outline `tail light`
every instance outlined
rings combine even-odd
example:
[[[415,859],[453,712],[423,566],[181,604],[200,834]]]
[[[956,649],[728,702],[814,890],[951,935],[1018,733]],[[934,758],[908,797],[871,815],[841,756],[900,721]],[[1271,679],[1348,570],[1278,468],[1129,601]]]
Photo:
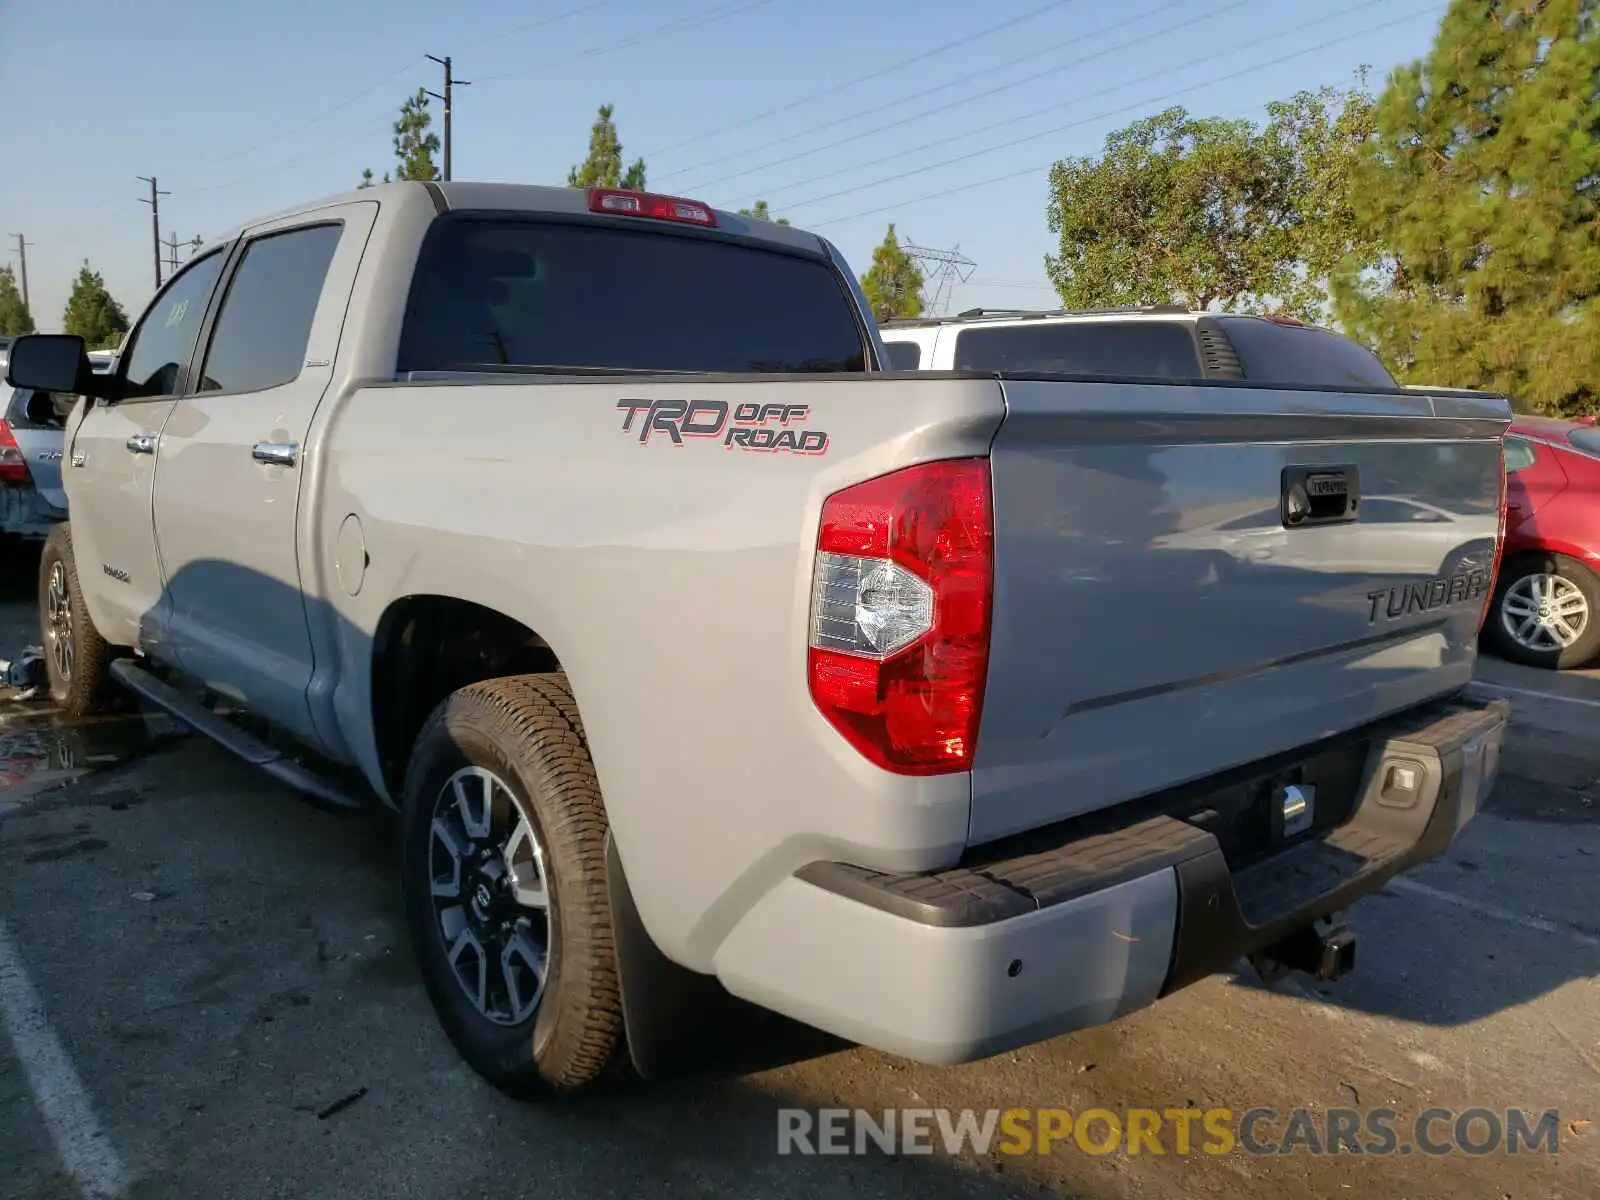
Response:
[[[856,750],[881,768],[903,775],[934,775],[971,769],[987,676],[993,584],[992,495],[987,458],[929,462],[870,480],[832,495],[823,504],[814,569],[808,656],[809,693],[822,714]]]
[[[588,205],[591,212],[641,217],[692,224],[704,227],[716,227],[716,215],[709,205],[689,199],[625,189],[591,188],[588,192]]]
[[[11,484],[27,484],[31,482],[31,476],[24,456],[12,432],[8,422],[0,418],[0,483]]]
[[[1507,479],[1505,445],[1503,437],[1499,444],[1499,466],[1498,521],[1496,538],[1490,573],[1480,617],[1479,632],[1481,633],[1488,620],[1492,607],[1506,537],[1508,484]]]

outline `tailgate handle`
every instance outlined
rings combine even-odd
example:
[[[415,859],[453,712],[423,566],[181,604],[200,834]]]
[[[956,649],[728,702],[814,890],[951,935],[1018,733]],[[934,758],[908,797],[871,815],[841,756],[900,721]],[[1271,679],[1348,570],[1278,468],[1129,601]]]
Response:
[[[1359,471],[1355,465],[1286,466],[1282,474],[1281,509],[1282,523],[1286,529],[1353,522],[1357,520],[1360,497]]]

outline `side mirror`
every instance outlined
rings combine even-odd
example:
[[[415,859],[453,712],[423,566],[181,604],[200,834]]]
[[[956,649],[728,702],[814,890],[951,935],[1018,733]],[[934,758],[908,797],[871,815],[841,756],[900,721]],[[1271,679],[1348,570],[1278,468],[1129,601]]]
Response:
[[[83,339],[75,335],[57,334],[20,336],[10,347],[7,380],[10,386],[51,393],[55,392],[103,397],[109,395],[109,378],[96,375],[87,356]]]

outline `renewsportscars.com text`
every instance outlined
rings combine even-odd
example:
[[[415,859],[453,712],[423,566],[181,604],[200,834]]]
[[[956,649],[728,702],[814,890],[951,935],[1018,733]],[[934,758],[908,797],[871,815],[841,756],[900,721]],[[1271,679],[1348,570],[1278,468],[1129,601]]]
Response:
[[[1120,1115],[1107,1109],[1017,1108],[1004,1110],[888,1109],[874,1113],[858,1109],[780,1109],[777,1145],[779,1155],[921,1154],[1044,1155],[1053,1153],[1186,1155],[1199,1154],[1407,1156],[1412,1155],[1558,1153],[1559,1111],[1428,1108],[1407,1122],[1393,1109],[1331,1108],[1317,1112],[1301,1107],[1283,1111],[1260,1107],[1246,1109],[1134,1108]]]

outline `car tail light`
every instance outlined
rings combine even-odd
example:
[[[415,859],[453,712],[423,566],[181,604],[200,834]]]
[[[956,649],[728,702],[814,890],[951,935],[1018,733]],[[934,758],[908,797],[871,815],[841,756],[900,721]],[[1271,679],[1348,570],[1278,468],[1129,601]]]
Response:
[[[1307,323],[1302,320],[1288,315],[1276,314],[1264,316],[1266,320],[1272,323],[1283,326],[1305,328]]]
[[[900,470],[834,493],[823,504],[814,567],[808,654],[809,693],[819,710],[856,750],[883,769],[906,775],[932,775],[971,769],[987,675],[993,584],[993,524],[989,461],[976,458],[933,462]]]
[[[1508,489],[1505,446],[1503,437],[1499,444],[1498,526],[1490,573],[1480,616],[1479,632],[1481,633],[1488,620],[1492,607],[1506,537]]]
[[[8,422],[0,418],[0,483],[19,484],[27,484],[31,482],[31,476],[24,456],[11,430]]]
[[[624,189],[592,188],[588,190],[588,204],[591,212],[634,216],[692,224],[704,227],[715,227],[717,223],[714,211],[706,204],[684,198]]]

